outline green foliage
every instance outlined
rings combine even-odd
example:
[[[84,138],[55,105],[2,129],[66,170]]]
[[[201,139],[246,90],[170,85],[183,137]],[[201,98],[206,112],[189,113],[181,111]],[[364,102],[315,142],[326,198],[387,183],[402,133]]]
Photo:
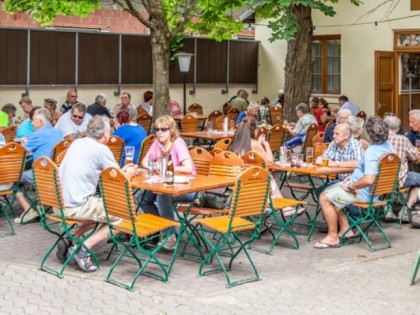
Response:
[[[299,29],[299,25],[297,24],[296,17],[293,12],[293,8],[299,5],[306,7],[310,7],[312,9],[321,11],[325,16],[334,16],[336,13],[332,5],[339,2],[339,0],[258,0],[256,8],[256,12],[260,17],[269,19],[268,26],[272,31],[271,37],[268,41],[272,42],[279,39],[288,40],[286,41],[292,40]],[[347,0],[357,6],[362,3],[361,0]],[[247,3],[253,5],[257,1],[248,0]]]
[[[25,12],[31,15],[32,18],[43,25],[50,25],[55,17],[59,15],[64,16],[76,16],[85,17],[96,10],[100,8],[100,4],[98,0],[5,0],[5,9],[7,13],[21,12]]]
[[[170,60],[173,61],[176,59],[176,54],[180,52],[184,45],[184,41],[185,35],[182,33],[178,33],[173,39],[170,46]]]

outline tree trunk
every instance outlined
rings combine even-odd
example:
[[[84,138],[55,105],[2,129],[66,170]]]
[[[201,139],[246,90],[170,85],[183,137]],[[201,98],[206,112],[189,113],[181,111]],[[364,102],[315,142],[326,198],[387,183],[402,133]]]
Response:
[[[305,7],[301,5],[298,5],[293,7],[293,12],[296,16],[299,29],[295,35],[295,39],[288,42],[287,53],[285,67],[285,103],[283,112],[284,118],[289,121],[295,121],[296,117],[295,108],[298,103],[308,103],[310,97],[312,70],[313,61],[312,60],[312,29],[311,8]]]
[[[169,102],[170,98],[169,91],[169,84],[170,40],[164,34],[166,33],[159,29],[151,30],[152,61],[153,63],[153,89],[154,93],[153,98],[153,121],[160,116],[165,115],[169,113]]]

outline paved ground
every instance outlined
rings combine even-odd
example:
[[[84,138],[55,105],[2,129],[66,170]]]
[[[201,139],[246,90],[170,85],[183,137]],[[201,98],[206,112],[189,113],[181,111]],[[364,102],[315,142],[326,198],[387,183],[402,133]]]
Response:
[[[302,246],[297,250],[277,246],[271,255],[250,251],[258,267],[262,280],[227,289],[223,274],[217,274],[205,277],[198,277],[198,262],[177,258],[170,278],[170,282],[166,284],[147,277],[139,277],[133,293],[103,281],[109,269],[111,262],[103,260],[111,245],[105,244],[96,250],[101,260],[101,270],[91,274],[86,274],[78,270],[76,265],[71,265],[65,270],[64,278],[60,279],[39,269],[42,256],[53,241],[52,237],[36,223],[16,227],[17,235],[0,238],[0,314],[193,314],[251,314],[271,312],[289,314],[418,314],[420,309],[419,295],[420,291],[420,273],[416,285],[410,287],[409,280],[417,251],[420,247],[420,230],[413,230],[404,225],[401,230],[395,228],[395,223],[384,224],[393,244],[392,248],[371,253],[364,242],[336,249],[318,250],[313,248],[314,241],[323,236],[317,231],[309,244],[304,236],[298,236]],[[135,271],[133,261],[128,259],[117,274],[128,279],[130,274]],[[246,264],[235,264],[235,277],[249,271]],[[4,217],[0,217],[0,232],[7,229]],[[261,240],[259,245],[268,245],[267,240]],[[55,257],[50,263],[59,265]],[[238,262],[245,262],[242,256]]]

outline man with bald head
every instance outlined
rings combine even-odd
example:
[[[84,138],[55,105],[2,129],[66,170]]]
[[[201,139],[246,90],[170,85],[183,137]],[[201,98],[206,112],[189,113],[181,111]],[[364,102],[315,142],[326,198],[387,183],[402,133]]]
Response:
[[[346,122],[347,118],[348,118],[353,115],[349,109],[341,109],[337,112],[337,116],[336,123],[327,128],[327,130],[325,132],[323,142],[325,143],[329,143],[333,141],[334,131],[335,127],[339,124],[342,124]]]

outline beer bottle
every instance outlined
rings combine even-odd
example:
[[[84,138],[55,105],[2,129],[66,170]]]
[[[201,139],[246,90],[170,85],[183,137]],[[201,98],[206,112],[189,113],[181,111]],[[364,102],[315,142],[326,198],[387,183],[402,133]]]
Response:
[[[169,153],[167,164],[166,181],[167,185],[173,185],[174,183],[174,167],[172,159],[172,157]]]

